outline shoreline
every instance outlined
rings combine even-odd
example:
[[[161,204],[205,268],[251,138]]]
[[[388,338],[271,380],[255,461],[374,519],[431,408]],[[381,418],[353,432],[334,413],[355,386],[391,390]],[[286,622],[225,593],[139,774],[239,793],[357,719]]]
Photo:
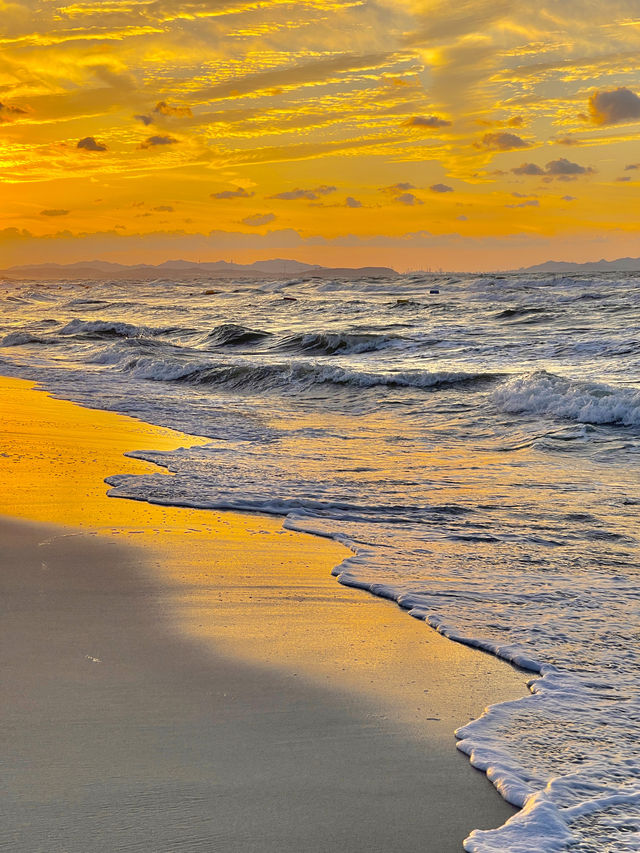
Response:
[[[336,584],[331,568],[351,552],[334,542],[284,530],[279,519],[154,505],[106,497],[105,475],[157,471],[156,467],[121,455],[149,443],[159,450],[195,439],[126,417],[50,398],[24,380],[0,379],[3,412],[12,412],[6,427],[2,513],[22,522],[3,522],[3,537],[25,537],[24,524],[55,524],[50,545],[24,544],[23,554],[64,547],[59,558],[67,598],[56,595],[59,620],[51,628],[73,637],[70,614],[94,610],[105,596],[116,608],[104,627],[104,643],[147,649],[146,665],[121,656],[93,697],[91,724],[103,730],[113,695],[120,713],[118,729],[101,735],[105,749],[124,733],[135,747],[134,733],[144,730],[152,775],[142,759],[128,767],[127,779],[136,779],[139,808],[153,780],[164,779],[163,797],[173,790],[172,813],[180,806],[200,828],[198,837],[183,849],[209,850],[224,824],[224,850],[410,850],[457,851],[472,828],[496,826],[515,813],[456,749],[452,730],[479,715],[486,704],[526,695],[525,678],[506,663],[452,642],[409,618],[394,604]],[[42,567],[36,567],[21,594],[21,613],[36,636],[41,629]],[[196,800],[174,790],[169,768],[158,755],[170,730],[173,767],[203,787]],[[92,588],[78,600],[79,566],[91,554],[113,586]],[[58,690],[60,717],[41,721],[41,732],[52,738],[69,712],[70,698]],[[98,650],[85,652],[82,666],[104,674],[106,661]],[[153,850],[182,849],[168,826]],[[78,671],[67,662],[59,677],[77,688]],[[15,693],[25,667],[41,668],[32,655],[15,670]],[[98,846],[84,847],[68,838],[69,853],[103,850]],[[284,815],[274,806],[277,800],[297,803]],[[206,814],[219,794],[215,828]],[[32,721],[22,718],[14,722],[26,737]],[[210,685],[231,684],[226,696],[216,694]],[[123,605],[124,592],[139,604],[139,611]],[[60,804],[72,813],[77,804],[72,796]],[[246,794],[257,770],[262,784]],[[112,802],[117,803],[116,788],[104,783]],[[236,719],[227,706],[229,691],[234,697]],[[182,719],[182,704],[194,713],[189,720]],[[72,779],[79,768],[73,761],[66,769]],[[265,825],[270,826],[270,841],[259,835]],[[14,850],[39,850],[33,838],[28,846]],[[39,653],[50,655],[43,635]],[[228,743],[236,744],[237,756],[229,756]],[[33,681],[34,704],[41,688]],[[243,752],[243,738],[254,745]],[[114,554],[121,568],[114,575]],[[153,690],[145,681],[153,672]],[[52,659],[48,671],[61,665]]]

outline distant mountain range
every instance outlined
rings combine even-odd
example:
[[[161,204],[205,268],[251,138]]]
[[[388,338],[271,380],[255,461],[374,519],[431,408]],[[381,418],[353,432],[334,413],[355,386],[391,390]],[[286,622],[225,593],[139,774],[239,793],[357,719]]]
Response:
[[[576,263],[557,261],[549,261],[539,264],[516,270],[514,272],[551,272],[570,273],[575,272],[640,271],[640,258],[634,258],[626,257],[610,261],[602,259],[596,262]]]
[[[266,275],[277,278],[301,277],[342,278],[381,277],[398,275],[393,269],[385,267],[339,268],[324,267],[286,259],[272,259],[245,265],[221,261],[204,263],[181,260],[172,260],[156,265],[126,265],[96,260],[63,265],[54,263],[14,266],[0,271],[0,276],[10,279],[59,279],[87,280],[108,278],[122,280],[151,280],[178,276],[182,279],[195,280],[203,278],[229,278],[239,276],[257,278]]]

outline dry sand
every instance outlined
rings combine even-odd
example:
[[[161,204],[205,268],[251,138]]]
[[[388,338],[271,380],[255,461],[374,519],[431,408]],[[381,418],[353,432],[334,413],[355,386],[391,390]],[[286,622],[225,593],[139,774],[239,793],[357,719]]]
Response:
[[[282,530],[279,519],[155,506],[107,497],[104,476],[154,470],[151,465],[122,457],[124,450],[181,446],[195,439],[119,416],[51,399],[22,380],[0,379],[2,442],[0,450],[0,576],[3,733],[7,745],[3,762],[0,849],[20,853],[83,853],[209,851],[240,853],[384,853],[455,853],[471,828],[498,826],[514,812],[455,748],[453,729],[479,714],[486,704],[525,694],[525,676],[487,655],[447,641],[388,602],[337,585],[329,570],[349,553],[336,543]]]

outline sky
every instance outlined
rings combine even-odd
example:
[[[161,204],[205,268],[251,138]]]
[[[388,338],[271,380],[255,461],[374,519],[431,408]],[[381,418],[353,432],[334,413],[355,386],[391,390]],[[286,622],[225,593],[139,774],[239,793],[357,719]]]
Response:
[[[640,255],[640,5],[637,0],[374,0],[92,0],[64,3],[53,0],[0,1],[0,266],[99,259],[129,263],[157,263],[170,259],[248,261],[280,256],[328,266],[388,265],[398,269],[495,270],[521,267],[550,259],[580,261]]]

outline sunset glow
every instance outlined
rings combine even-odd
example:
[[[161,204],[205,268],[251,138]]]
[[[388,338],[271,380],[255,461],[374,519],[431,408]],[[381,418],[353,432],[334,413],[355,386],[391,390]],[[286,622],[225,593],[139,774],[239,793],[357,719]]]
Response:
[[[156,263],[172,258],[246,262],[276,256],[329,265],[387,264],[396,268],[505,269],[555,259],[581,261],[640,254],[637,219],[640,111],[640,23],[637,0],[613,0],[609,3],[464,0],[456,5],[432,0],[191,0],[114,0],[64,3],[53,0],[0,1],[2,58],[0,66],[0,265],[92,259]]]

